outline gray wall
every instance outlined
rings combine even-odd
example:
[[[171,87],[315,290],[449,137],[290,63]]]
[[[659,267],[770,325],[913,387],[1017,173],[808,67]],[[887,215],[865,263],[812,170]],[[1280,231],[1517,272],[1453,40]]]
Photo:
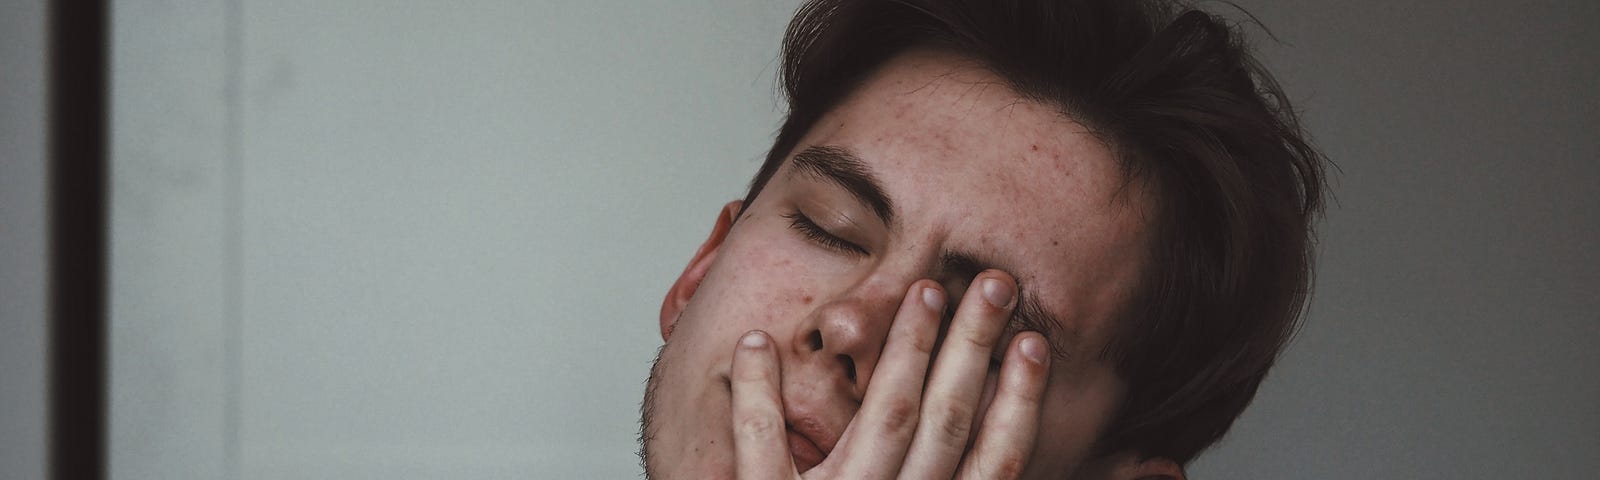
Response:
[[[116,478],[491,478],[534,475],[549,478],[623,478],[638,474],[633,444],[644,376],[656,349],[656,303],[725,199],[735,196],[757,161],[777,118],[771,63],[792,4],[722,0],[635,2],[391,2],[128,0],[114,3],[111,466]]]
[[[1584,478],[1600,468],[1600,295],[1600,93],[1600,2],[1496,2],[1476,0],[1451,2],[1241,2],[1279,35],[1283,44],[1262,44],[1321,145],[1340,167],[1322,237],[1319,274],[1309,322],[1246,416],[1218,450],[1195,468],[1214,478]]]
[[[41,0],[15,0],[0,3],[0,478],[13,479],[43,478],[46,466],[46,313],[45,128],[45,2]]]
[[[613,478],[638,474],[632,453],[638,397],[657,339],[653,319],[664,291],[724,201],[738,196],[779,118],[771,81],[778,38],[794,4],[727,0],[632,2],[380,2],[121,0],[114,2],[111,466],[115,478]],[[1308,323],[1235,431],[1191,470],[1196,478],[1574,478],[1600,468],[1600,313],[1599,202],[1600,62],[1600,7],[1591,2],[1300,2],[1241,1],[1282,40],[1258,42],[1324,148],[1339,166],[1321,248],[1318,288]]]

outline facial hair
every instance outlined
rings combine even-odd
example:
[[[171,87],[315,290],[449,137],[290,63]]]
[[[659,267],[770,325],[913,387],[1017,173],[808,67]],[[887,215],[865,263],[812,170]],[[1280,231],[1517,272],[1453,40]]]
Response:
[[[641,469],[643,470],[646,480],[655,479],[649,461],[651,445],[658,431],[652,421],[656,408],[658,383],[662,377],[661,373],[665,370],[662,358],[662,353],[665,348],[665,344],[658,349],[656,357],[652,364],[643,399],[640,409],[640,429],[638,437],[639,449],[637,453]]]

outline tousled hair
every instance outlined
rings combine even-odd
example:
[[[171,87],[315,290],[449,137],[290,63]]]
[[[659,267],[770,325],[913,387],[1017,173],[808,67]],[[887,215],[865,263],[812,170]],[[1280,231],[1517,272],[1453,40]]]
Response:
[[[1128,386],[1121,405],[1095,444],[1098,455],[1129,451],[1186,463],[1222,436],[1247,405],[1294,330],[1310,288],[1314,218],[1321,209],[1324,159],[1309,143],[1280,87],[1251,55],[1235,28],[1223,19],[1170,0],[812,0],[801,6],[785,37],[780,75],[789,113],[744,200],[749,206],[812,126],[890,59],[911,49],[936,49],[973,59],[1003,78],[1018,95],[1053,107],[1087,127],[1114,152],[1128,182],[1142,182],[1154,208],[1149,262],[1139,287],[1101,353]]]

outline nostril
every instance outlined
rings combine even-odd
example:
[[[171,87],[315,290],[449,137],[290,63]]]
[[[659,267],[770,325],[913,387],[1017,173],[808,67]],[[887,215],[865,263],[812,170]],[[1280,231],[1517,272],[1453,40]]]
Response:
[[[808,336],[808,346],[814,351],[820,351],[823,347],[823,340],[820,331],[815,330]]]
[[[855,365],[852,358],[846,355],[839,355],[838,357],[843,365],[846,376],[851,383],[855,383],[857,379],[857,374]]]

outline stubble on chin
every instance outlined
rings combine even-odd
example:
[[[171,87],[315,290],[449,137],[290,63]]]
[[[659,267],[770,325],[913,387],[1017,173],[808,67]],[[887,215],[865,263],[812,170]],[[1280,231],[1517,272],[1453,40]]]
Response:
[[[647,480],[651,480],[657,478],[653,471],[650,462],[650,450],[658,432],[658,427],[653,421],[657,403],[657,390],[665,368],[662,359],[662,354],[666,347],[664,343],[658,350],[650,371],[640,409],[640,429],[638,437],[639,448],[637,452],[640,466]]]

